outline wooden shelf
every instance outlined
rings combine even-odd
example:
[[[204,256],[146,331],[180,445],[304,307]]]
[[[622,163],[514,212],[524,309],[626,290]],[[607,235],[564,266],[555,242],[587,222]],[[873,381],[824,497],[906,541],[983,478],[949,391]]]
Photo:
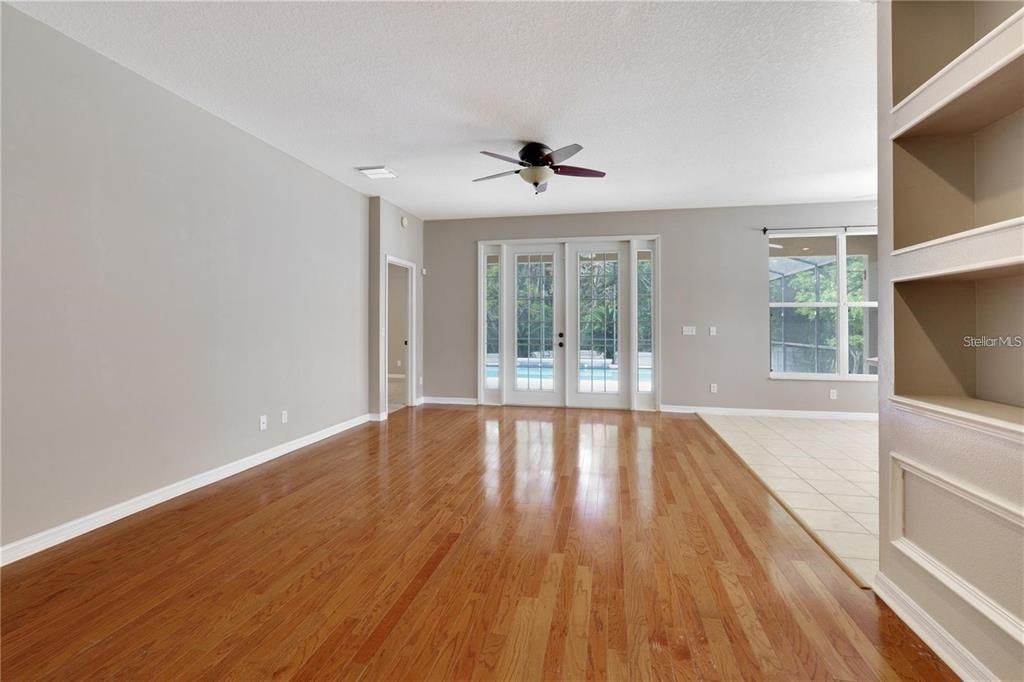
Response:
[[[1017,11],[959,55],[892,108],[893,130],[892,139],[911,136],[975,132],[1021,108],[1024,103],[1024,36],[1024,8]]]
[[[984,271],[1017,260],[1024,260],[1024,215],[1008,220],[963,231],[893,251],[890,272],[890,281],[899,281],[957,273]]]
[[[893,116],[898,120],[910,119],[892,134],[893,139],[912,136],[975,132],[1021,108],[1024,104],[1024,88],[1019,84],[1024,83],[1024,53],[988,74],[982,74],[979,79],[962,85],[962,89],[956,89],[960,84],[941,83],[952,91],[946,98],[926,109],[927,102],[916,100]]]
[[[961,396],[903,395],[893,395],[891,401],[897,408],[935,418],[1016,441],[1024,442],[1024,408],[986,400]]]

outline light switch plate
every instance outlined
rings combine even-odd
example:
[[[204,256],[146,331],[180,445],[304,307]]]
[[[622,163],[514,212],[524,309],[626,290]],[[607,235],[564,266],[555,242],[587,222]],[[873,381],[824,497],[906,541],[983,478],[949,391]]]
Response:
[[[689,336],[696,335],[696,326],[682,326],[682,334],[685,336]]]

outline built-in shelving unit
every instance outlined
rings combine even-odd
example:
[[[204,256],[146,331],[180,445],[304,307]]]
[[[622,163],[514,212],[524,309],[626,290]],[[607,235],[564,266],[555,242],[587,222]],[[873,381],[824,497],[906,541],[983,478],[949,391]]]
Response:
[[[893,248],[897,254],[960,238],[967,239],[995,230],[1015,229],[1024,240],[1024,7],[1022,2],[896,2],[892,4],[893,34],[893,125]]]
[[[998,339],[1024,333],[1024,265],[1024,223],[1024,2],[901,1],[892,3],[892,151],[894,362],[894,403],[903,408],[1013,436],[1024,434],[1024,351]],[[988,338],[1000,346],[971,346],[968,340]]]
[[[880,596],[894,607],[903,599],[919,605],[923,618],[910,624],[923,636],[938,629],[948,633],[949,645],[928,641],[963,679],[1016,679],[1024,652],[1019,634],[1024,631],[1020,593],[1004,591],[1005,576],[1024,573],[1019,531],[1024,499],[1024,268],[1024,5],[1022,1],[889,0],[879,3],[879,271],[887,285],[880,293],[879,359],[880,411]]]
[[[894,294],[894,349],[895,353],[894,402],[899,406],[1014,438],[1024,437],[1024,351],[1017,337],[1024,333],[1024,261],[1023,257],[1020,262],[896,282]]]

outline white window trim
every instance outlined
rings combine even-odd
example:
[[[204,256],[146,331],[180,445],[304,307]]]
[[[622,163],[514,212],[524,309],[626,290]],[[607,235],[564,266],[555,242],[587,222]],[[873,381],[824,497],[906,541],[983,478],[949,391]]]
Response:
[[[849,308],[878,308],[878,301],[849,301],[847,287],[847,265],[846,236],[851,235],[877,234],[877,229],[851,228],[839,228],[830,230],[795,231],[791,234],[774,234],[769,237],[776,239],[816,236],[834,236],[836,243],[837,301],[801,302],[769,302],[769,310],[776,308],[820,308],[835,309],[837,313],[837,373],[829,374],[769,371],[769,380],[872,382],[877,384],[878,374],[850,374],[849,369]]]
[[[835,382],[839,381],[854,382],[862,382],[877,383],[878,375],[852,374],[848,374],[844,376],[837,374],[822,374],[791,372],[769,372],[769,380],[782,380],[789,381],[793,380],[804,381],[828,381]]]

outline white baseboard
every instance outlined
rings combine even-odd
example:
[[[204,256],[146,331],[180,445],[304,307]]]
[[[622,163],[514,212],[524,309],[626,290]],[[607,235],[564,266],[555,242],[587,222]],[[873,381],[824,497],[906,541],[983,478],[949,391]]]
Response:
[[[414,406],[418,406],[423,405],[425,401],[423,397],[419,397],[414,400],[413,405]]]
[[[660,411],[674,413],[699,413],[712,415],[735,416],[752,416],[821,419],[836,419],[866,421],[878,421],[878,414],[869,412],[821,411],[739,408],[692,406],[670,405],[660,405]]]
[[[458,405],[478,405],[476,398],[449,397],[423,397],[421,402],[429,404]]]
[[[379,422],[384,421],[388,419],[388,412],[382,413],[370,413],[366,415],[367,421],[374,422]]]
[[[880,572],[875,577],[874,590],[877,596],[883,601],[961,678],[968,681],[985,681],[998,679],[977,658],[894,583]]]
[[[8,564],[46,549],[153,506],[236,474],[365,423],[369,420],[369,415],[363,415],[304,436],[160,488],[2,546],[0,550],[0,565]]]
[[[403,374],[393,373],[389,373],[388,375],[388,379],[405,379],[407,375]]]

